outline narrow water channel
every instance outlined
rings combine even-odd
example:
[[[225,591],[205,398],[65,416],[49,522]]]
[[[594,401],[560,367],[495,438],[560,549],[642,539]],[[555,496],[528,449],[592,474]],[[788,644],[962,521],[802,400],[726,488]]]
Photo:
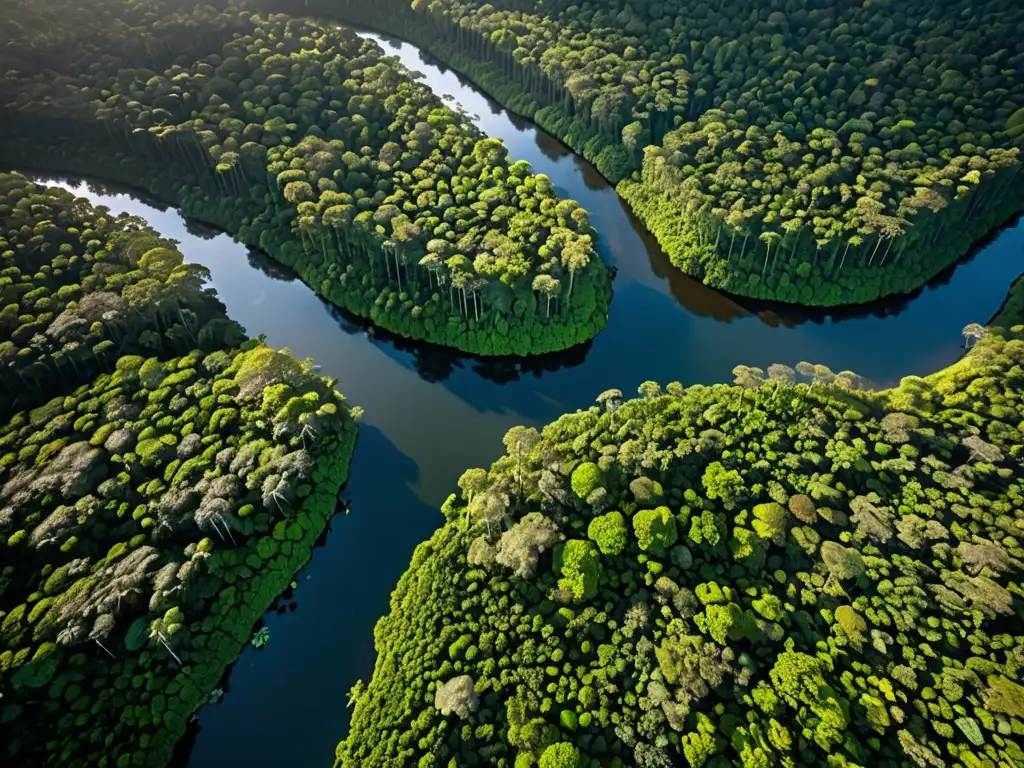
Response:
[[[962,352],[961,328],[969,322],[986,322],[998,308],[1012,280],[1023,270],[1024,227],[1016,222],[977,249],[974,255],[912,297],[854,309],[815,311],[732,300],[678,274],[648,235],[638,228],[613,190],[591,166],[548,135],[504,111],[465,82],[421,55],[414,46],[367,33],[441,94],[450,95],[487,134],[504,140],[513,158],[529,160],[535,171],[549,175],[562,195],[580,201],[598,230],[601,257],[618,268],[608,328],[593,341],[566,353],[528,360],[475,360],[440,348],[392,340],[325,304],[289,272],[222,235],[186,223],[174,210],[162,210],[131,194],[79,181],[37,177],[66,187],[113,211],[140,215],[165,236],[177,239],[187,259],[206,265],[231,317],[272,345],[317,358],[324,374],[336,376],[350,401],[366,409],[350,480],[342,497],[348,512],[339,513],[308,566],[296,577],[297,589],[265,618],[271,641],[259,651],[248,646],[229,675],[222,700],[201,710],[175,762],[195,768],[230,766],[326,766],[347,727],[346,693],[356,678],[368,679],[374,660],[372,626],[387,610],[388,595],[407,564],[413,548],[442,522],[438,507],[466,467],[487,465],[500,454],[503,432],[517,424],[540,426],[564,412],[586,407],[602,390],[615,387],[630,395],[645,380],[691,384],[730,380],[732,367],[807,360],[857,372],[880,384],[893,383],[906,374],[926,374],[955,360]]]

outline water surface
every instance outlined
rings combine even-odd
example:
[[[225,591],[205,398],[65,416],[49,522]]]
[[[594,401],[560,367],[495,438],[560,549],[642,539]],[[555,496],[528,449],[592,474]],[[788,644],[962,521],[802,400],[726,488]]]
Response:
[[[818,311],[736,300],[709,289],[673,270],[650,236],[640,230],[612,188],[584,161],[551,137],[507,112],[409,45],[367,33],[423,76],[435,92],[451,95],[487,134],[505,140],[511,156],[550,176],[562,195],[578,200],[591,213],[602,258],[617,269],[608,328],[590,343],[564,353],[527,360],[479,360],[432,346],[394,340],[326,304],[286,270],[264,256],[133,195],[77,181],[60,182],[98,204],[142,216],[163,235],[178,240],[187,259],[206,265],[231,317],[272,344],[318,360],[324,374],[337,377],[348,400],[366,409],[350,479],[342,496],[349,513],[336,516],[308,566],[296,577],[298,588],[265,617],[271,641],[260,651],[247,647],[228,677],[223,700],[202,710],[179,751],[178,762],[191,768],[330,765],[335,745],[347,729],[346,693],[354,680],[370,676],[374,659],[372,628],[415,547],[443,521],[437,509],[466,467],[487,465],[501,453],[501,435],[516,423],[540,426],[564,412],[586,407],[602,390],[615,387],[632,394],[643,380],[701,383],[729,380],[733,366],[810,361],[853,370],[883,385],[947,365],[962,353],[961,327],[990,319],[1021,269],[1024,229],[1016,223],[977,249],[976,253],[914,296],[854,309]]]

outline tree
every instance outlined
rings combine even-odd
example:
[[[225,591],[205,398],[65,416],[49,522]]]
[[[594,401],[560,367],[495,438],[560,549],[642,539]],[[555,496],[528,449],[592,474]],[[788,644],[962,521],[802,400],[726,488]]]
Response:
[[[537,512],[531,512],[509,528],[499,539],[494,558],[497,563],[510,569],[515,577],[521,579],[530,579],[535,575],[541,555],[555,545],[562,537],[557,526],[548,518]]]
[[[970,451],[972,459],[989,463],[1000,463],[1003,459],[1003,453],[998,447],[984,440],[979,435],[971,435],[961,441],[961,444]]]
[[[88,635],[85,625],[76,623],[67,625],[57,634],[57,645],[71,646],[75,645],[83,641]]]
[[[985,327],[977,323],[970,323],[964,327],[962,332],[965,340],[965,345],[968,349],[985,335],[987,331],[986,331]]]
[[[523,460],[540,441],[540,435],[536,429],[518,426],[512,428],[504,435],[503,442],[506,448],[515,460],[515,477],[520,498],[523,494]]]
[[[476,494],[485,489],[488,483],[488,478],[486,470],[478,468],[474,468],[465,471],[459,479],[458,484],[462,492],[462,499],[470,503]]]
[[[865,568],[864,562],[859,552],[851,548],[847,548],[834,541],[824,541],[821,546],[821,559],[831,575],[837,579],[844,580],[858,577],[864,574]]]
[[[558,583],[560,589],[564,589],[576,600],[587,600],[596,594],[602,570],[597,549],[591,542],[578,539],[571,539],[555,548],[555,573],[560,577]]]
[[[727,470],[721,462],[716,461],[709,464],[705,470],[702,481],[709,498],[722,500],[727,505],[734,503],[745,491],[743,480],[740,474],[735,470]]]
[[[813,500],[805,494],[797,494],[789,498],[788,503],[789,511],[799,520],[809,525],[813,524],[817,519],[817,512]]]
[[[633,515],[633,531],[640,549],[655,554],[664,553],[677,539],[676,521],[668,507],[661,506],[654,509],[641,510]]]
[[[546,297],[546,319],[550,319],[550,310],[552,298],[557,298],[561,288],[561,285],[559,280],[549,275],[541,274],[534,278],[532,285],[534,291]]]
[[[471,519],[478,521],[482,520],[486,524],[489,538],[490,538],[492,525],[500,525],[505,519],[508,513],[509,499],[506,494],[492,491],[486,491],[474,496],[469,505],[469,515]]]
[[[562,265],[570,272],[570,281],[567,296],[571,298],[574,284],[575,274],[580,270],[586,267],[590,262],[592,252],[590,235],[571,237],[562,249],[561,256]]]
[[[366,691],[363,681],[360,679],[355,682],[349,690],[347,696],[346,708],[351,708],[356,705]]]
[[[599,394],[595,401],[599,404],[603,406],[606,411],[610,413],[617,409],[621,403],[623,395],[622,391],[618,389],[609,389]]]
[[[103,642],[109,635],[114,628],[115,624],[115,619],[113,614],[109,613],[103,613],[96,617],[93,627],[89,635],[89,639],[93,641],[112,658],[115,658],[113,653],[105,646]]]
[[[793,385],[795,381],[795,371],[788,366],[776,363],[768,366],[767,373],[768,380],[775,383],[776,395],[780,388],[784,386],[788,387]]]
[[[539,768],[578,768],[581,758],[579,750],[569,742],[557,742],[546,747],[540,757]]]
[[[587,499],[594,490],[600,486],[600,471],[597,465],[592,462],[581,462],[573,471],[571,478],[571,486],[576,496],[581,499]]]
[[[740,404],[742,404],[746,389],[755,389],[761,386],[764,381],[764,374],[763,369],[741,365],[735,367],[732,372],[734,376],[735,382],[740,388]]]
[[[773,502],[756,505],[753,510],[754,519],[751,526],[761,539],[771,540],[778,545],[784,545],[787,526],[787,520],[788,516],[785,508],[780,504]]]
[[[479,699],[474,687],[474,682],[472,677],[468,675],[459,675],[438,686],[435,696],[434,703],[435,708],[445,716],[453,714],[460,719],[465,720],[479,707]]]
[[[851,501],[850,507],[853,512],[851,519],[856,525],[858,532],[877,542],[884,543],[888,541],[892,535],[891,515],[889,509],[877,506],[878,499],[877,495],[873,494],[868,496],[857,496]]]
[[[183,666],[182,661],[170,646],[169,641],[172,636],[182,628],[183,618],[179,609],[171,608],[164,615],[153,620],[149,626],[149,636],[151,640],[159,642],[175,660],[179,666]]]
[[[225,531],[234,546],[236,544],[229,523],[233,515],[232,507],[226,499],[207,496],[196,510],[194,515],[196,523],[200,530],[213,530],[222,540],[227,541],[224,535]],[[272,475],[267,478],[268,482],[277,476],[279,482],[272,482],[271,496],[279,506],[280,501],[286,501],[286,496],[281,485],[284,481],[278,476]]]
[[[594,518],[589,524],[587,531],[588,537],[595,543],[602,554],[614,556],[620,554],[625,548],[628,542],[628,534],[623,516],[621,512],[614,510]]]

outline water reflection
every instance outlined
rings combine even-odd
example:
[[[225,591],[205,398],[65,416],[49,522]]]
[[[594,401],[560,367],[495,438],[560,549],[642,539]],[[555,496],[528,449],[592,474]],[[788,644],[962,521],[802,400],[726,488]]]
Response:
[[[418,499],[414,490],[421,469],[378,429],[363,425],[343,501],[347,510],[335,516],[308,564],[296,578],[296,587],[266,613],[263,622],[270,630],[270,641],[259,651],[247,645],[220,685],[225,694],[219,703],[203,708],[176,750],[171,767],[194,766],[330,766],[336,741],[347,727],[346,693],[357,677],[366,678],[373,664],[372,626],[387,610],[390,591],[411,557],[415,545],[428,537],[444,521],[439,512]],[[374,501],[385,492],[390,504],[386,506]]]
[[[512,356],[494,357],[481,357],[467,354],[457,350],[417,341],[395,335],[386,330],[373,326],[369,321],[323,301],[325,310],[343,332],[352,335],[361,335],[382,346],[383,350],[396,359],[410,359],[412,366],[424,381],[434,383],[445,382],[457,371],[470,371],[483,380],[499,385],[503,385],[518,381],[528,375],[538,378],[563,369],[582,365],[592,344],[590,341],[561,352],[533,356],[526,358]]]
[[[248,264],[274,280],[289,282],[298,280],[298,276],[291,269],[258,250],[249,247],[246,253]],[[214,229],[214,235],[219,233]]]
[[[894,317],[905,311],[921,294],[947,285],[958,269],[963,269],[1000,236],[991,234],[958,263],[942,271],[922,289],[908,295],[891,297],[864,305],[836,308],[810,308],[722,294],[687,276],[671,265],[667,255],[595,168],[554,137],[533,125],[529,120],[503,109],[498,103],[476,90],[468,79],[444,66],[430,55],[391,36],[373,32],[361,32],[375,40],[409,67],[425,74],[425,82],[436,92],[454,96],[454,102],[468,112],[483,115],[477,122],[487,135],[503,138],[513,158],[530,160],[535,170],[551,176],[560,195],[577,199],[589,212],[599,231],[598,251],[606,263],[620,268],[620,279],[635,280],[670,295],[689,314],[724,322],[753,317],[772,328]],[[1019,220],[1003,229],[1016,233],[1010,237],[1015,243],[1007,255],[1019,257],[1022,243]],[[1001,293],[1022,267],[1017,258],[1009,266],[1010,281],[996,278],[996,290]],[[965,321],[983,321],[992,315],[988,314]]]
[[[564,412],[586,407],[600,391],[614,387],[631,394],[645,380],[703,383],[730,380],[733,366],[812,361],[855,371],[881,385],[947,365],[961,355],[961,327],[991,318],[1020,269],[1024,227],[1016,222],[979,249],[975,257],[942,275],[916,295],[849,310],[812,310],[729,298],[681,275],[630,217],[619,199],[584,160],[568,153],[559,143],[498,110],[452,75],[422,62],[417,51],[403,44],[395,52],[438,92],[452,94],[468,113],[480,115],[480,129],[505,141],[512,157],[526,159],[592,212],[603,257],[617,269],[608,327],[591,342],[563,353],[528,359],[479,359],[439,347],[397,338],[322,302],[289,271],[223,236],[182,220],[177,213],[108,185],[65,181],[64,185],[113,211],[142,216],[163,235],[177,240],[187,259],[206,265],[227,312],[253,335],[264,334],[269,344],[316,358],[324,374],[337,378],[348,399],[366,410],[348,489],[350,514],[335,516],[328,536],[300,577],[294,600],[301,610],[267,614],[272,640],[259,654],[248,647],[229,675],[231,691],[217,706],[205,708],[177,759],[193,768],[239,765],[326,765],[347,721],[344,694],[357,678],[368,678],[373,666],[372,626],[387,609],[387,597],[415,546],[442,521],[437,510],[465,468],[489,464],[501,453],[501,436],[514,424],[541,426]],[[285,733],[281,739],[253,738],[253,733]]]
[[[183,216],[187,232],[195,237],[205,240],[211,240],[221,233],[217,228],[195,219]]]

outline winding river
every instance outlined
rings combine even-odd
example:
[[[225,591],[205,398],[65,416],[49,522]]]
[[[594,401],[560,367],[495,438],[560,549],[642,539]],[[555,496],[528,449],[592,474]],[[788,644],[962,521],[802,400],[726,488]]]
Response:
[[[998,308],[1012,280],[1023,270],[1024,227],[1014,223],[979,247],[974,254],[914,296],[853,309],[818,311],[732,300],[674,271],[651,237],[637,225],[611,187],[588,163],[530,124],[506,112],[460,78],[425,57],[412,45],[366,33],[474,118],[486,134],[503,139],[512,155],[551,177],[560,193],[582,203],[600,233],[600,256],[617,269],[609,326],[594,341],[568,352],[529,360],[478,360],[435,347],[394,340],[325,304],[290,273],[224,235],[208,232],[132,194],[75,180],[40,179],[60,184],[116,212],[127,211],[146,218],[161,234],[178,240],[186,257],[207,266],[229,313],[253,335],[264,334],[270,344],[315,357],[325,374],[336,376],[350,401],[366,409],[349,483],[341,496],[348,513],[339,513],[291,593],[264,617],[272,636],[262,651],[247,647],[224,683],[225,697],[202,710],[176,755],[176,764],[199,768],[219,766],[329,766],[336,743],[347,731],[346,691],[357,678],[369,679],[374,659],[372,625],[386,612],[389,593],[408,562],[413,548],[443,521],[437,509],[464,469],[488,464],[502,452],[501,436],[516,423],[540,426],[564,412],[586,407],[599,392],[615,386],[630,395],[643,380],[691,384],[730,380],[733,366],[810,361],[855,371],[882,386],[908,374],[926,374],[954,361],[963,352],[960,331],[966,323],[987,321]]]

